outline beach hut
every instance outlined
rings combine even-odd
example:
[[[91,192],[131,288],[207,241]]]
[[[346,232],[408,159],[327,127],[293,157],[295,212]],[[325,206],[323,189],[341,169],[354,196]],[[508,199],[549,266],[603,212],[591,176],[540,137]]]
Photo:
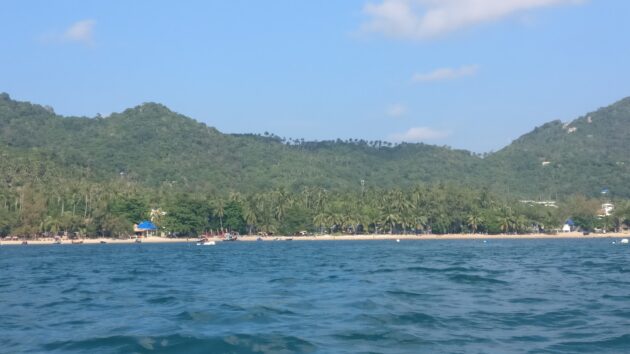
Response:
[[[149,232],[157,230],[157,226],[150,221],[144,220],[146,221],[143,221],[138,224],[134,225],[134,233],[138,236],[148,236]]]

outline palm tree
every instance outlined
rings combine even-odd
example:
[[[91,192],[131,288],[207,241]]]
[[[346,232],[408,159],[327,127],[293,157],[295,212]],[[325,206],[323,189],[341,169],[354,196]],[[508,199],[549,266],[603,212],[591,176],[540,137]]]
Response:
[[[426,216],[422,215],[419,215],[415,217],[415,225],[416,229],[420,229],[424,230],[426,227],[428,222],[428,218]]]
[[[44,219],[43,224],[43,228],[42,226],[43,231],[48,231],[55,235],[58,233],[60,224],[59,219],[53,216],[49,215]]]
[[[321,212],[316,215],[315,216],[313,220],[314,224],[320,228],[320,233],[323,233],[324,227],[328,225],[329,221],[329,218],[327,214],[323,212]]]
[[[513,216],[511,210],[507,209],[504,209],[502,214],[499,218],[499,220],[500,228],[503,233],[507,233],[512,231],[515,227],[516,222],[515,221]]]
[[[514,227],[516,231],[520,233],[526,232],[529,230],[527,229],[531,227],[531,224],[527,218],[523,215],[518,215],[517,217],[513,218]]]
[[[274,214],[276,220],[280,221],[285,217],[286,211],[290,206],[292,202],[291,196],[287,193],[285,189],[281,187],[274,192],[275,207]]]
[[[229,201],[234,202],[240,203],[242,200],[243,199],[241,194],[239,192],[231,191],[229,194],[228,199]]]
[[[342,212],[334,211],[329,214],[329,219],[328,219],[332,229],[334,229],[330,231],[336,232],[337,230],[341,230],[343,233],[343,227],[345,223],[345,216]]]
[[[327,203],[328,197],[327,192],[324,188],[319,188],[315,194],[314,197],[315,198],[314,203],[314,210],[318,212],[323,210]]]
[[[243,217],[249,228],[249,233],[247,234],[251,235],[252,234],[252,230],[257,221],[257,216],[254,210],[250,205],[246,204],[245,204],[243,208]]]
[[[394,230],[396,225],[399,221],[400,220],[400,216],[398,214],[391,210],[386,210],[382,216],[382,218],[383,224],[391,226],[390,227],[390,234],[392,234]]]
[[[215,217],[219,217],[220,221],[221,232],[223,232],[223,228],[222,219],[225,214],[224,205],[225,207],[224,202],[222,199],[218,199],[215,203],[215,208],[213,213]]]
[[[473,234],[477,234],[476,233],[480,224],[483,223],[483,220],[479,214],[475,212],[470,213],[467,218],[467,223]]]

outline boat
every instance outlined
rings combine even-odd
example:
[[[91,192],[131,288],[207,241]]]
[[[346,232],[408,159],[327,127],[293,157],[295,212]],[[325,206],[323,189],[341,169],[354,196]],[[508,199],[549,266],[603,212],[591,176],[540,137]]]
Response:
[[[294,239],[292,238],[286,238],[285,241],[291,241]]]
[[[216,245],[216,243],[215,241],[211,241],[207,239],[204,238],[197,241],[196,245],[201,246],[205,246]]]
[[[626,238],[623,239],[619,242],[622,244],[628,244],[629,242],[630,241]]]
[[[83,241],[81,240],[76,241],[78,240],[76,240],[71,241],[72,244],[83,244]]]
[[[264,240],[260,237],[259,237],[255,240],[259,242],[262,241]]]
[[[137,243],[142,243],[141,239],[137,238],[137,240],[136,238],[134,242]]]
[[[107,242],[103,240],[102,241],[101,239],[100,244],[106,244]]]
[[[238,237],[237,236],[230,233],[226,233],[225,236],[223,240],[224,242],[229,241],[237,241]]]

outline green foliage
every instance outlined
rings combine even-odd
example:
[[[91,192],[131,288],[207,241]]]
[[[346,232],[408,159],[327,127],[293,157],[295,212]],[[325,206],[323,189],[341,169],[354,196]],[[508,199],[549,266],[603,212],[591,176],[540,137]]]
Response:
[[[148,206],[146,202],[142,199],[138,197],[120,196],[113,200],[110,207],[110,212],[115,215],[122,217],[127,221],[131,223],[138,223],[144,220],[148,217]]]
[[[288,210],[283,220],[280,228],[279,233],[286,235],[291,235],[301,231],[311,231],[316,229],[313,222],[314,214],[312,210],[306,209],[299,206],[296,206]]]
[[[167,205],[166,210],[168,210],[167,214],[164,218],[163,224],[166,231],[185,236],[195,236],[201,234],[209,228],[209,220],[212,213],[206,201],[193,198],[187,195],[179,195]]]
[[[239,203],[235,201],[231,201],[226,204],[225,208],[223,225],[229,230],[245,233],[246,231],[246,226],[245,222],[243,218],[241,207]]]
[[[0,94],[0,167],[3,173],[0,183],[0,234],[36,235],[75,232],[82,234],[124,236],[131,231],[131,224],[149,218],[149,209],[158,207],[167,212],[160,222],[163,230],[181,235],[196,235],[208,231],[229,230],[244,233],[275,233],[292,234],[299,231],[343,233],[480,233],[520,233],[559,228],[569,216],[585,228],[620,229],[630,221],[630,203],[622,199],[630,197],[630,153],[630,98],[579,118],[567,125],[551,122],[525,135],[498,152],[481,157],[470,152],[422,144],[392,144],[387,142],[358,140],[309,142],[270,135],[228,135],[153,103],[144,104],[106,118],[60,117],[47,107],[11,100],[7,94]],[[596,217],[604,197],[614,199],[618,207],[610,218]],[[519,199],[556,199],[560,208],[522,204]],[[611,194],[600,196],[603,187],[610,188]]]
[[[630,140],[630,98],[626,98],[612,105],[587,114],[566,124],[556,121],[548,123],[521,137],[505,148],[485,159],[488,169],[494,173],[496,184],[505,191],[534,198],[555,199],[579,193],[590,197],[597,196],[603,188],[609,188],[613,196],[626,198],[630,197],[630,156],[629,152]]]

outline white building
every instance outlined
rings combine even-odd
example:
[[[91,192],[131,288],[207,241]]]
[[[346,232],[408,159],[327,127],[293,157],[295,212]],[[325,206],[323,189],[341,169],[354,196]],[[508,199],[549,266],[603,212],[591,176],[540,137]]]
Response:
[[[610,216],[614,210],[614,205],[611,203],[605,203],[601,205],[601,209],[599,217],[600,216]]]

